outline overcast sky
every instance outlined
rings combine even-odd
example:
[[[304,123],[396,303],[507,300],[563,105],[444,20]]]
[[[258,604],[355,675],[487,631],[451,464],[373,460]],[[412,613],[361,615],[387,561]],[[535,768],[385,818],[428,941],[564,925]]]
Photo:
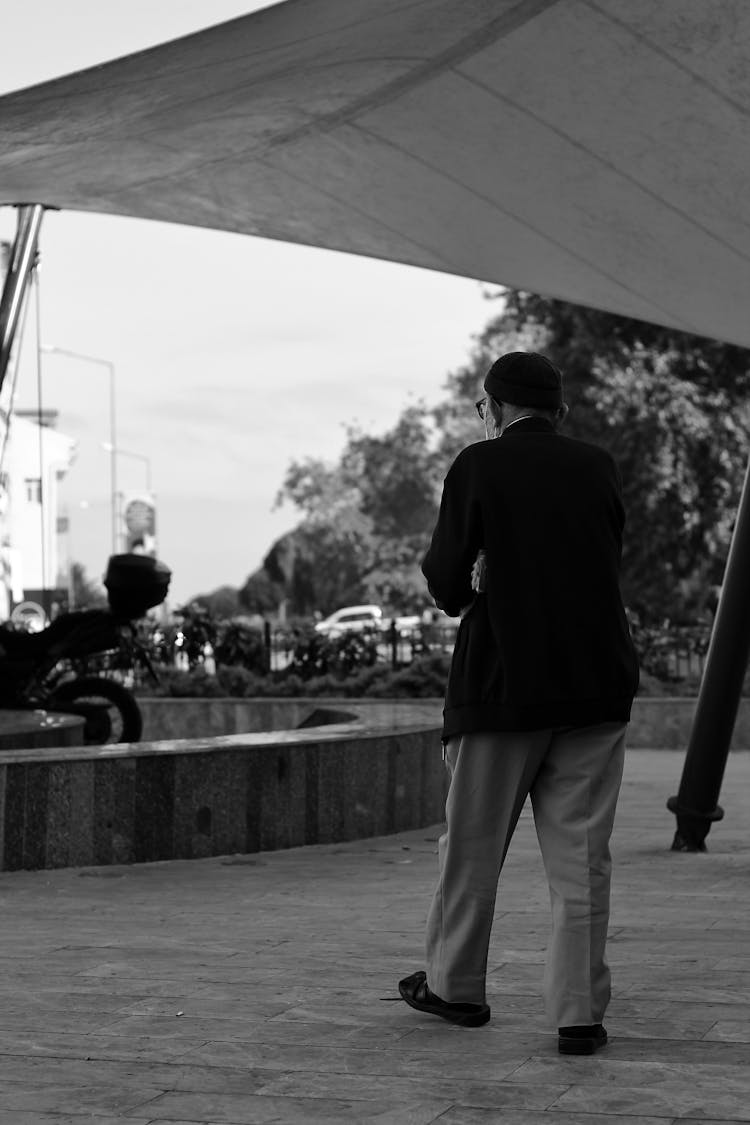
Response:
[[[104,358],[116,365],[117,446],[148,459],[157,500],[159,555],[173,571],[170,604],[226,583],[240,585],[276,539],[298,519],[292,508],[271,509],[289,460],[310,455],[335,460],[343,445],[347,423],[382,433],[410,400],[438,401],[446,375],[464,361],[491,311],[479,282],[342,254],[183,226],[67,212],[46,214],[42,228],[40,283],[42,341],[49,345]],[[131,0],[103,4],[100,0],[27,0],[3,9],[1,93],[137,50],[268,5],[247,0]],[[43,361],[43,405],[60,410],[58,428],[79,441],[78,458],[63,487],[74,555],[92,576],[102,576],[110,550],[109,454],[101,447],[110,437],[107,369],[50,354]],[[27,320],[17,406],[36,407],[35,330],[32,307]],[[146,462],[123,452],[118,459],[119,485],[126,492],[146,485]],[[15,211],[0,207],[0,239],[14,237]]]

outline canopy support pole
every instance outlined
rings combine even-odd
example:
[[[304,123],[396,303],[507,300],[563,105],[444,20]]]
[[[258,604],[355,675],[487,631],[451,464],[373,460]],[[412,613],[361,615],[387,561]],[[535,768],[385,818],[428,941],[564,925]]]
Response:
[[[11,254],[9,267],[0,299],[0,392],[6,375],[26,292],[35,263],[40,229],[44,210],[41,204],[25,204],[18,207],[17,233]]]
[[[750,652],[750,461],[745,476],[721,592],[678,793],[667,801],[667,806],[677,817],[677,829],[672,845],[672,851],[706,852],[705,839],[713,822],[720,820],[724,814],[718,801]]]

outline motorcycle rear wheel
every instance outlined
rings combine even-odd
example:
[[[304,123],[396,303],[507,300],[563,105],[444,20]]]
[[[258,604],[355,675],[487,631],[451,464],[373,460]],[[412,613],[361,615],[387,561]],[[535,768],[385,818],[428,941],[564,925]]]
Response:
[[[86,677],[65,682],[57,688],[49,705],[50,709],[84,716],[84,745],[100,745],[111,743],[137,742],[141,739],[143,721],[138,703],[130,691],[116,681],[102,677]]]

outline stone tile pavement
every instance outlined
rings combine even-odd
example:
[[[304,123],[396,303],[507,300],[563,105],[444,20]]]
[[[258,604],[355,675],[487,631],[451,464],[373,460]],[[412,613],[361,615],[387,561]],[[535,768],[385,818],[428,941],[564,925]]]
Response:
[[[441,826],[363,841],[271,853],[134,866],[0,874],[0,1125],[209,1125],[269,1123],[371,1123],[375,1125],[618,1125],[750,1122],[750,753],[731,754],[724,789],[725,821],[713,828],[706,856],[670,853],[674,821],[663,805],[678,785],[682,753],[629,750],[613,849],[616,865],[610,949],[615,994],[607,1020],[611,1045],[594,1058],[561,1058],[542,1014],[540,989],[548,920],[547,894],[530,816],[525,810],[501,882],[490,962],[489,996],[494,1018],[484,1029],[460,1029],[418,1014],[397,1000],[396,980],[422,965],[422,927],[436,872],[436,840]]]

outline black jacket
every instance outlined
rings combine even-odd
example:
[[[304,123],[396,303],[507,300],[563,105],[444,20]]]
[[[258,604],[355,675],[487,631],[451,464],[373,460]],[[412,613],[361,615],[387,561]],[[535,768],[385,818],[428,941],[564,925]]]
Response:
[[[444,737],[480,730],[530,730],[628,720],[638,681],[638,664],[621,598],[619,579],[624,512],[618,470],[609,454],[596,446],[561,436],[541,417],[518,420],[501,437],[471,445],[459,454],[446,476],[438,521],[422,568],[435,602],[451,616],[472,604],[459,626],[447,688],[444,715]],[[487,552],[487,593],[475,595],[471,588],[471,567],[480,548]]]

